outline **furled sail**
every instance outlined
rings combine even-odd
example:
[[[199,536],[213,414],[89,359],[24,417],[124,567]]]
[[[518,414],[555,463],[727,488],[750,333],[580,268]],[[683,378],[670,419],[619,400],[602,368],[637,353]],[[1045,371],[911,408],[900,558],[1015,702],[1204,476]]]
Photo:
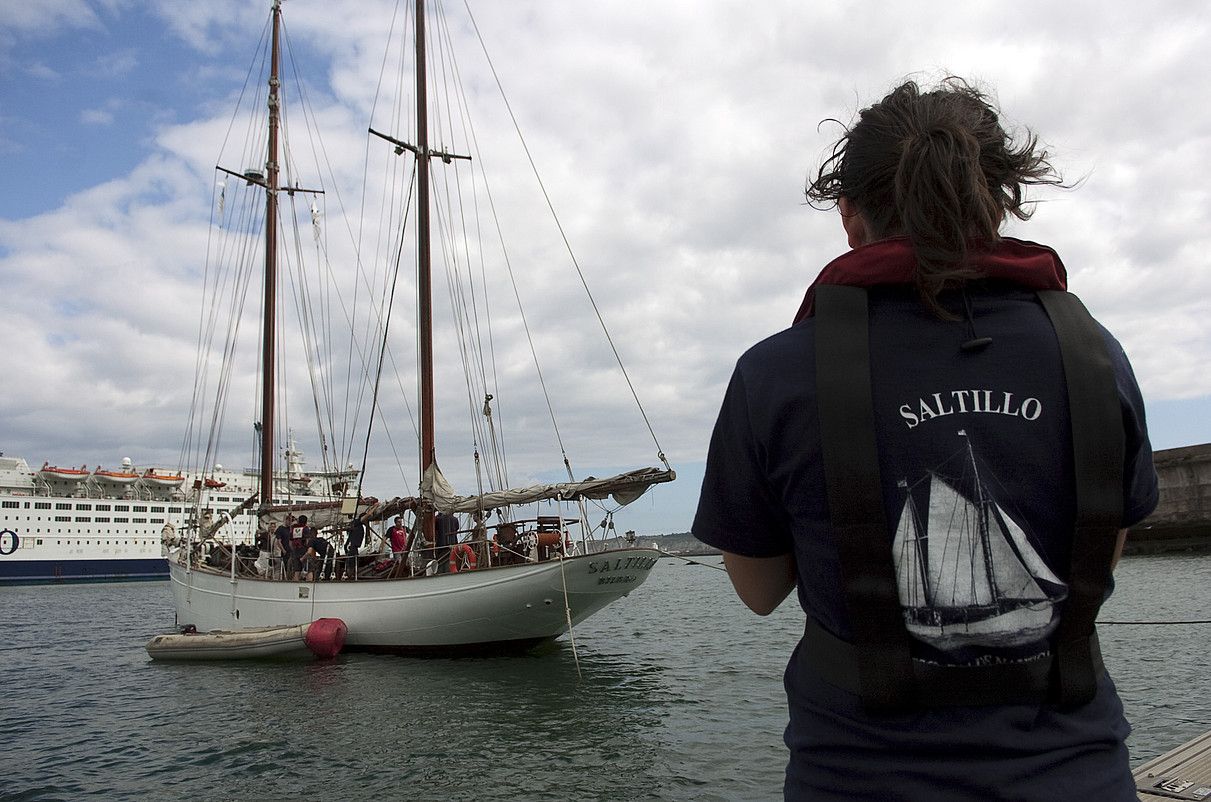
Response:
[[[436,510],[455,513],[469,513],[547,500],[566,501],[612,499],[620,504],[627,504],[639,498],[652,485],[673,481],[676,476],[675,471],[648,467],[605,478],[590,477],[580,481],[542,484],[487,492],[481,495],[459,495],[434,463],[426,472],[423,480],[421,497],[399,497],[373,506],[363,517],[370,519],[387,517],[404,511],[417,509],[423,498],[431,501]]]

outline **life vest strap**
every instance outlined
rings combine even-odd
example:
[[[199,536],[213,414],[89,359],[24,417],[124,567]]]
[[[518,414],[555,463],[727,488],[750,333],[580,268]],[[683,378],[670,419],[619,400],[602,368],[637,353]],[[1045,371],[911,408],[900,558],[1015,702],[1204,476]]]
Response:
[[[1012,662],[971,665],[946,665],[915,659],[911,660],[911,679],[916,689],[915,697],[919,705],[929,708],[1000,705],[1042,705],[1056,701],[1052,675],[1063,656],[1048,652],[1038,657]],[[829,632],[809,617],[799,652],[799,662],[829,684],[858,695],[862,694],[859,668],[862,662],[856,647]],[[1092,667],[1095,680],[1105,672],[1097,636],[1093,634],[1083,641],[1083,655]]]
[[[817,401],[829,515],[842,571],[844,600],[855,639],[866,659],[853,662],[865,702],[871,709],[892,711],[912,706],[914,697],[909,639],[898,594],[893,558],[887,535],[890,530],[884,509],[875,429],[870,367],[867,293],[860,287],[821,285],[816,289],[816,365]]]
[[[1054,327],[1060,347],[1069,400],[1076,485],[1077,517],[1072,546],[1067,601],[1052,643],[1057,656],[1054,678],[1059,687],[1059,704],[1067,709],[1088,703],[1096,694],[1096,676],[1089,659],[1087,643],[1095,631],[1095,622],[1111,574],[1114,550],[1123,515],[1123,469],[1125,449],[1122,418],[1113,365],[1102,334],[1080,300],[1069,292],[1041,291],[1037,294]]]
[[[829,514],[839,558],[845,606],[854,640],[845,665],[846,687],[855,684],[870,712],[892,712],[931,706],[959,696],[965,705],[999,699],[994,679],[973,679],[960,694],[948,669],[941,673],[911,658],[911,638],[904,623],[889,540],[890,529],[883,504],[870,372],[869,319],[866,290],[858,287],[822,285],[817,287],[815,320],[817,400]],[[1124,437],[1113,364],[1097,325],[1077,297],[1066,292],[1046,291],[1037,293],[1054,327],[1061,353],[1070,409],[1077,509],[1068,581],[1069,595],[1051,642],[1054,658],[1046,662],[1054,700],[1064,707],[1077,707],[1093,699],[1101,664],[1093,625],[1107,586],[1118,528],[1122,519]],[[810,648],[804,653],[821,675],[836,672]],[[1010,686],[1035,693],[1035,678],[1005,679]],[[1021,670],[999,669],[983,673],[988,678]]]

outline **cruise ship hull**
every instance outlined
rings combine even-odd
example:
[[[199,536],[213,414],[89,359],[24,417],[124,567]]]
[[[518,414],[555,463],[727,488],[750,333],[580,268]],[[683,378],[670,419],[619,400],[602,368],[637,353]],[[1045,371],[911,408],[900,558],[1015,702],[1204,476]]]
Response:
[[[67,560],[25,560],[19,561],[5,560],[0,556],[0,584],[42,584],[76,582],[117,582],[167,579],[169,575],[167,561],[163,558],[132,558]]]

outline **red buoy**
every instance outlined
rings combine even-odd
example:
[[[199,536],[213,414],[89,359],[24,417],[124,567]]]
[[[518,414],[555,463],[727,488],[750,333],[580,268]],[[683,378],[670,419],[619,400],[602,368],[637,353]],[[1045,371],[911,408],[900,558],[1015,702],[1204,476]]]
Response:
[[[343,648],[347,632],[347,626],[341,619],[333,618],[320,618],[312,622],[307,629],[304,640],[307,647],[316,657],[323,659],[335,657]]]

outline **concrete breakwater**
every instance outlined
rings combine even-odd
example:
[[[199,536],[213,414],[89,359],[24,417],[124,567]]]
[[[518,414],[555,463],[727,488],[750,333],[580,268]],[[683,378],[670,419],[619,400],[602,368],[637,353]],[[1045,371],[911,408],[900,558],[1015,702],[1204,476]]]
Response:
[[[1211,443],[1157,451],[1154,454],[1154,463],[1158,474],[1160,495],[1158,507],[1155,512],[1129,532],[1125,553],[1154,553],[1174,551],[1211,551]]]

